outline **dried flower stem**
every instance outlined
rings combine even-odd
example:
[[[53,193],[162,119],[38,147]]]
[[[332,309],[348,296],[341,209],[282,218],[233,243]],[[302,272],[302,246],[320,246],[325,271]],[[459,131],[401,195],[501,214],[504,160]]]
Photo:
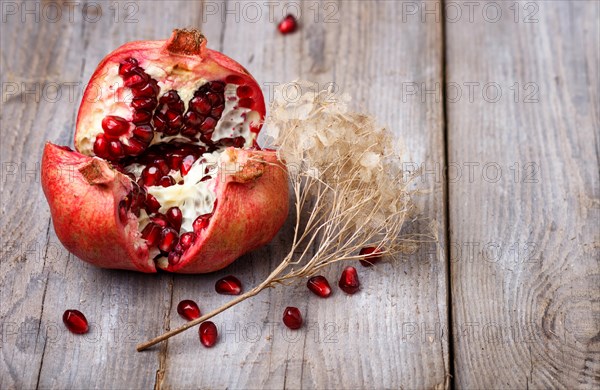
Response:
[[[391,135],[383,129],[378,128],[370,117],[346,111],[345,105],[330,101],[329,91],[322,91],[311,97],[302,97],[300,106],[276,100],[269,125],[277,130],[275,138],[280,158],[286,162],[295,202],[295,222],[293,239],[287,255],[262,283],[215,310],[138,346],[136,350],[141,351],[199,324],[270,287],[313,275],[322,269],[336,262],[362,259],[368,256],[356,254],[365,246],[375,246],[387,257],[415,250],[414,238],[401,236],[401,230],[412,209],[406,181],[397,171],[394,150],[389,150]]]

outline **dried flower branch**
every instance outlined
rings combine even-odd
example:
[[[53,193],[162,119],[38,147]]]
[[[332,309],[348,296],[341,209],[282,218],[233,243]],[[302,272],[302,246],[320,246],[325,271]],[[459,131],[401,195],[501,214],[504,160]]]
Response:
[[[141,351],[202,322],[269,287],[310,276],[335,262],[365,258],[358,253],[364,246],[375,246],[385,255],[390,256],[415,250],[416,240],[401,235],[401,230],[413,209],[406,178],[400,168],[400,153],[388,131],[379,127],[370,116],[349,111],[347,105],[349,100],[348,96],[335,97],[331,90],[315,91],[306,83],[291,84],[305,92],[292,102],[284,96],[291,86],[285,85],[276,89],[270,117],[265,125],[265,131],[271,145],[277,148],[280,159],[286,162],[294,200],[295,214],[294,236],[287,255],[262,283],[214,311],[138,346],[136,350]]]

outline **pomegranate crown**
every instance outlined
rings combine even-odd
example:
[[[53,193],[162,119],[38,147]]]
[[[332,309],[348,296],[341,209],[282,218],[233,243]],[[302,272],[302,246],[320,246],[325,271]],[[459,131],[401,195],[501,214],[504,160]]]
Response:
[[[193,29],[174,29],[172,35],[169,39],[166,45],[166,49],[170,54],[192,56],[203,56],[206,46],[206,38],[199,30],[191,28]]]

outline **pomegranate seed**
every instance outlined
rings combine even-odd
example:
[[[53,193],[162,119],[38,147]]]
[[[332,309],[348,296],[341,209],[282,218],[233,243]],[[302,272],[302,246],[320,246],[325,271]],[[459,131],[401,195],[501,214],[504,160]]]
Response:
[[[151,127],[147,125],[140,125],[142,126],[137,126],[133,131],[134,136],[140,140],[147,144],[151,142],[154,136],[154,135],[153,131]]]
[[[194,301],[190,300],[182,300],[177,307],[177,311],[180,316],[186,320],[191,321],[195,319],[200,317],[201,313],[199,307]]]
[[[187,232],[185,233],[181,234],[179,243],[181,246],[183,251],[187,250],[194,242],[196,238],[196,234],[192,232]]]
[[[284,311],[283,317],[283,321],[286,326],[291,329],[299,329],[302,325],[303,319],[302,321],[302,316],[298,308],[294,307],[287,307]]]
[[[209,348],[215,345],[218,337],[218,334],[216,326],[212,321],[206,321],[201,324],[199,328],[199,335],[201,343],[206,347]]]
[[[111,141],[109,144],[109,152],[110,156],[116,159],[118,159],[124,157],[124,151],[122,143],[119,141]]]
[[[218,280],[215,285],[215,289],[217,293],[225,295],[239,295],[242,290],[242,285],[240,281],[235,276],[230,275],[225,277]]]
[[[99,157],[103,158],[107,158],[109,155],[109,149],[108,142],[104,136],[103,134],[99,134],[95,140],[93,150],[94,148],[94,154],[95,154]]]
[[[132,122],[137,125],[138,124],[145,124],[149,123],[152,117],[152,115],[149,111],[139,110],[141,111],[136,111],[133,113]]]
[[[141,178],[143,183],[146,187],[150,186],[154,186],[157,185],[159,178],[159,170],[157,167],[153,166],[148,166],[142,171],[141,176]]]
[[[180,98],[176,90],[171,90],[167,92],[159,99],[159,103],[164,104],[174,103],[180,100]]]
[[[324,276],[319,275],[310,278],[307,283],[308,289],[320,297],[325,298],[331,296],[331,289],[330,285],[328,281]]]
[[[206,131],[214,129],[215,125],[216,125],[216,121],[215,119],[211,117],[207,117],[201,125],[200,127],[201,131],[206,132]]]
[[[133,70],[137,68],[138,62],[133,58],[129,58],[120,63],[119,70],[119,75],[122,76],[128,76],[132,71]]]
[[[183,123],[183,119],[180,113],[174,110],[169,109],[166,113],[166,114],[168,121],[170,127],[175,128],[179,128]]]
[[[153,110],[156,106],[158,102],[157,101],[154,97],[146,97],[144,98],[136,98],[132,100],[132,102],[131,106],[136,110]]]
[[[138,70],[140,68],[136,68],[138,69],[134,69],[124,80],[124,83],[125,87],[132,88],[136,88],[141,87],[146,84],[148,80],[148,76]]]
[[[200,114],[204,114],[205,115],[209,113],[211,109],[211,106],[207,98],[201,96],[199,97],[194,97],[190,102],[190,107],[196,112]]]
[[[169,226],[168,220],[164,214],[157,213],[156,215],[151,217],[151,221],[157,224],[162,228],[165,228]]]
[[[158,87],[157,86],[153,80],[150,80],[149,82],[144,85],[140,87],[136,87],[131,89],[132,93],[135,98],[144,97],[155,97],[158,91]]]
[[[126,154],[132,156],[137,156],[143,152],[146,148],[146,146],[143,142],[136,139],[136,138],[132,138],[128,140],[129,144],[127,144],[123,143],[123,147]]]
[[[252,96],[253,93],[252,88],[246,85],[245,85],[238,87],[236,92],[238,97],[241,98],[246,98]]]
[[[167,219],[173,228],[177,231],[179,231],[181,227],[182,221],[183,216],[181,210],[177,207],[172,207],[167,210],[166,214],[165,214]]]
[[[208,227],[211,214],[205,214],[196,218],[192,225],[193,228],[195,232],[198,232]]]
[[[167,227],[162,230],[160,240],[158,247],[161,251],[166,252],[170,252],[174,248],[178,241],[178,234],[173,228]]]
[[[124,134],[128,130],[130,126],[128,122],[124,118],[117,116],[111,115],[107,115],[102,121],[101,125],[106,134],[111,135],[109,136],[117,137]]]
[[[348,294],[352,294],[356,293],[359,289],[360,285],[357,272],[354,267],[349,266],[344,269],[341,275],[339,282],[339,286],[342,290]]]
[[[185,123],[189,126],[191,127],[200,125],[204,119],[202,116],[197,113],[193,111],[188,111],[184,116]]]
[[[184,157],[181,163],[180,169],[182,176],[188,175],[187,174],[191,168],[191,167],[196,160],[196,157],[192,155],[187,155],[189,156]]]
[[[148,246],[153,246],[157,244],[162,229],[157,223],[151,222],[146,225],[141,234],[142,238],[146,240]]]
[[[175,155],[169,155],[166,157],[169,168],[173,170],[178,170],[183,160],[183,156],[174,154]]]
[[[244,79],[241,77],[237,75],[230,75],[226,77],[226,82],[229,84],[233,84],[240,85],[244,84]]]
[[[83,313],[77,310],[66,310],[63,315],[63,322],[69,331],[76,334],[82,334],[87,333],[89,329],[87,320]]]
[[[162,174],[163,175],[168,175],[170,171],[170,167],[169,166],[165,160],[161,158],[156,158],[158,159],[154,159],[151,165],[156,166]]]
[[[294,32],[297,28],[297,21],[296,19],[293,15],[289,14],[279,23],[278,28],[281,34],[288,34]]]
[[[181,252],[176,251],[178,250],[174,250],[170,252],[168,256],[168,262],[171,266],[175,266],[176,265],[180,262],[181,258]],[[176,247],[178,246],[177,244]]]
[[[160,208],[161,206],[157,199],[151,194],[148,193],[146,197],[145,203],[147,212],[150,214],[157,212]]]
[[[222,113],[224,110],[224,105],[222,104],[218,106],[213,108],[211,111],[211,116],[219,118],[222,114]]]
[[[366,247],[361,249],[359,253],[362,257],[362,255],[368,255],[363,259],[359,260],[360,264],[366,267],[369,267],[381,261],[382,259],[381,252],[375,247]]]
[[[171,186],[175,184],[175,182],[174,178],[168,175],[161,177],[160,181],[159,179],[159,184],[163,187],[167,187]]]

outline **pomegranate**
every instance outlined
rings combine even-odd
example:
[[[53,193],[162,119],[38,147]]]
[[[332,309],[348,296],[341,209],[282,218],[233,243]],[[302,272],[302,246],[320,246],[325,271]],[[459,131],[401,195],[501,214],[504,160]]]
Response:
[[[74,150],[49,143],[45,147],[42,160],[42,187],[49,203],[56,234],[67,249],[82,259],[99,267],[154,272],[158,269],[181,273],[205,273],[221,269],[245,253],[269,242],[283,224],[288,213],[288,188],[285,168],[273,151],[261,150],[255,142],[266,110],[260,86],[243,67],[223,54],[206,48],[206,38],[196,30],[175,30],[170,40],[130,42],[110,53],[99,65],[85,91],[78,115]]]
[[[88,322],[84,314],[77,310],[71,310],[66,310],[63,314],[63,322],[69,331],[76,334],[83,334],[87,333],[89,329]]]

